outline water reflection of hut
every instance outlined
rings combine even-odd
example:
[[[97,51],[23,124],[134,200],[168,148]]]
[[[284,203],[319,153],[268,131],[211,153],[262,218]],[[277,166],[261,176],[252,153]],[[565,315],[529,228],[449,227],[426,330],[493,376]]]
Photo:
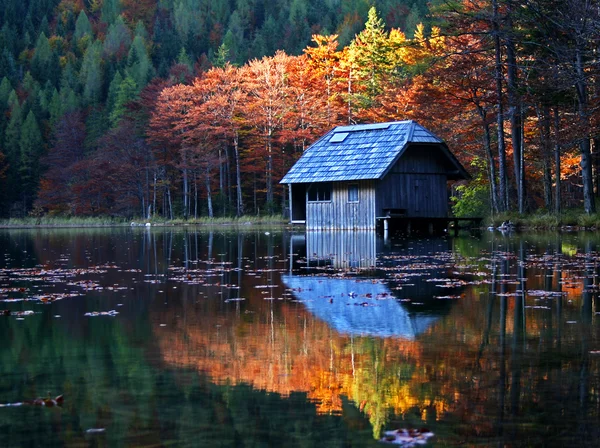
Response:
[[[299,276],[287,275],[282,277],[284,284],[291,289],[295,298],[303,302],[307,309],[314,315],[332,327],[340,333],[351,335],[366,335],[380,337],[400,337],[411,340],[428,329],[439,317],[434,314],[411,312],[398,301],[384,282],[378,280],[357,278],[351,279],[343,279],[320,276]]]
[[[306,253],[308,262],[315,261],[321,262],[326,261],[330,262],[334,268],[366,268],[374,266],[376,261],[376,236],[375,231],[317,231],[315,232],[307,232],[306,237]]]
[[[446,258],[434,255],[448,250],[449,240],[439,239],[398,241],[391,247],[384,247],[374,231],[316,231],[292,237],[290,251],[293,255],[290,264],[290,275],[282,276],[282,281],[292,292],[296,299],[302,301],[311,313],[342,334],[384,337],[396,336],[411,340],[425,331],[441,316],[447,313],[452,304],[447,300],[437,300],[436,296],[456,294],[456,287],[440,289],[436,282],[426,281],[422,277],[432,278],[445,277],[448,267]],[[329,276],[310,268],[328,265]],[[294,258],[302,260],[305,255],[306,265],[296,266]],[[357,276],[350,278],[346,277],[351,273]],[[412,279],[406,283],[407,274]],[[385,279],[377,278],[380,273]],[[377,263],[378,254],[382,259]],[[305,274],[316,272],[313,276]]]

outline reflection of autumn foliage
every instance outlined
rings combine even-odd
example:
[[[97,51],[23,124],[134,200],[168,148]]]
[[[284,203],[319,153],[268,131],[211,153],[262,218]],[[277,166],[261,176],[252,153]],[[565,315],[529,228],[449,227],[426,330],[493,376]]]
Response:
[[[380,430],[390,412],[401,414],[416,406],[424,409],[433,405],[438,415],[447,409],[447,404],[422,391],[421,384],[426,382],[427,369],[420,367],[421,348],[419,343],[400,339],[383,339],[355,338],[339,335],[298,305],[285,305],[275,313],[269,310],[261,314],[238,314],[235,319],[211,316],[201,312],[185,310],[186,320],[175,317],[184,311],[171,310],[165,315],[155,316],[154,320],[168,323],[166,327],[158,327],[156,332],[165,361],[179,366],[192,367],[206,373],[218,382],[248,383],[255,388],[275,392],[285,396],[296,391],[306,392],[309,399],[314,401],[320,413],[336,413],[342,410],[342,396],[347,396],[369,415],[376,431]]]

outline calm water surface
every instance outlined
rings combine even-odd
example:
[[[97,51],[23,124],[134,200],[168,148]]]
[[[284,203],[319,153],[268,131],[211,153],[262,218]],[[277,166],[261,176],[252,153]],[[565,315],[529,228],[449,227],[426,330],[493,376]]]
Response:
[[[505,235],[494,233],[454,238],[394,239],[385,242],[371,233],[292,233],[283,229],[228,231],[152,228],[101,229],[0,230],[0,447],[50,446],[384,446],[378,441],[385,430],[425,427],[436,435],[428,441],[433,446],[598,446],[600,442],[600,234]],[[38,406],[34,399],[64,395],[62,406]]]

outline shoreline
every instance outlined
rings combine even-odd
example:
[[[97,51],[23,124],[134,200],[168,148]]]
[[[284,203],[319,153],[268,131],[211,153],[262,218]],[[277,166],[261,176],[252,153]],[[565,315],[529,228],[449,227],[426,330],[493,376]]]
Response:
[[[280,218],[258,218],[242,219],[236,218],[230,219],[218,218],[211,220],[208,219],[183,221],[184,220],[162,221],[157,222],[150,220],[133,221],[123,222],[111,222],[98,219],[96,223],[94,220],[77,219],[67,220],[49,218],[51,219],[41,219],[42,222],[34,222],[38,219],[15,220],[16,222],[5,221],[5,222],[0,221],[0,229],[20,229],[53,228],[117,228],[142,227],[146,228],[157,227],[216,227],[221,226],[230,228],[241,227],[274,226],[284,226],[289,224],[289,222]]]

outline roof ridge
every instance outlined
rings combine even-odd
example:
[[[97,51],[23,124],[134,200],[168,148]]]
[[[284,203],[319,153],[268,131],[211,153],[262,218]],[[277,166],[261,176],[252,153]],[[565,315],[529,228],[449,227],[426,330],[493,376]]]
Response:
[[[438,142],[442,143],[445,141],[442,139],[436,134],[429,129],[416,122],[412,122],[414,123],[413,130],[410,135],[412,140],[414,131],[417,127],[422,131],[426,132],[429,135],[437,140],[438,140]]]
[[[408,142],[412,141],[413,136],[416,125],[416,122],[412,120],[408,120],[408,121],[410,124],[409,132],[407,134],[406,142]]]

